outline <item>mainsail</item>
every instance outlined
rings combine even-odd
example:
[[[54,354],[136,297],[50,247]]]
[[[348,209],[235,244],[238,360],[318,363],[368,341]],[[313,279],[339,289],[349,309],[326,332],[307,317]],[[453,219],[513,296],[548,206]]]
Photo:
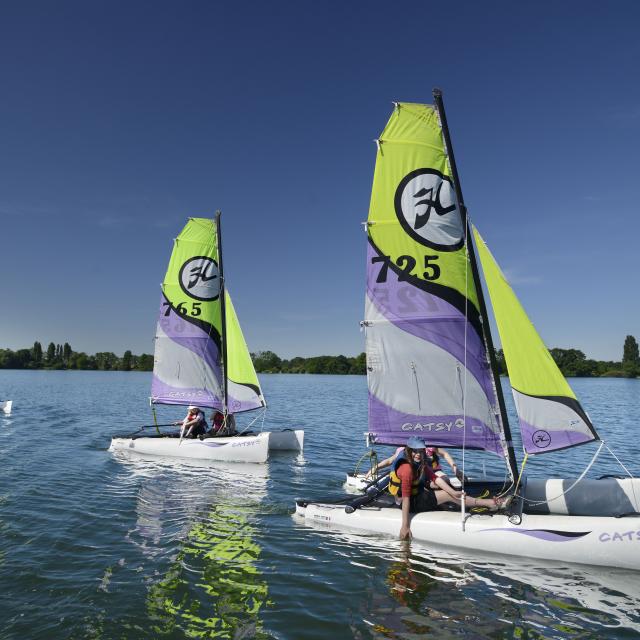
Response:
[[[482,449],[506,456],[509,444],[505,439],[496,380],[491,369],[476,285],[466,247],[466,223],[457,196],[439,114],[436,106],[398,102],[379,140],[368,221],[367,286],[365,312],[366,344],[369,396],[369,439],[384,444],[403,444],[410,436],[418,436],[433,445]]]
[[[221,282],[219,240],[217,226],[213,220],[202,218],[191,218],[176,239],[163,284],[159,316],[156,332],[154,367],[150,401],[155,404],[198,405],[237,413],[258,408],[265,405],[255,371],[230,298]],[[225,298],[225,328],[223,322],[221,289]],[[226,370],[227,384],[223,384],[223,370]],[[228,363],[223,362],[226,351]]]
[[[532,454],[553,451],[599,439],[597,433],[522,307],[508,282],[479,233],[474,227],[474,235],[501,340],[519,420],[524,450]]]

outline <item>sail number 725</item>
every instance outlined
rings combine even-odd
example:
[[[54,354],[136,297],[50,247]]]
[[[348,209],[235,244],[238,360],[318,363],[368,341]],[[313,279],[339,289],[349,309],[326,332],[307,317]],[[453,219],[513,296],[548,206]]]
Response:
[[[406,255],[400,255],[395,263],[400,269],[398,276],[398,281],[407,281],[412,275],[417,263],[416,259],[412,256]],[[424,270],[421,275],[425,280],[431,281],[436,280],[440,277],[441,273],[440,267],[436,262],[440,256],[437,255],[424,255]],[[376,280],[377,283],[383,283],[387,281],[388,270],[390,265],[392,264],[390,256],[376,256],[371,259],[372,264],[381,263],[381,267]]]

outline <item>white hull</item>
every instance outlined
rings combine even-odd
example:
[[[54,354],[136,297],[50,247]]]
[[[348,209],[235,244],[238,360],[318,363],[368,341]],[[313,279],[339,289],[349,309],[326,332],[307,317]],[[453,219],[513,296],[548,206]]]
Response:
[[[269,446],[269,450],[285,450],[302,451],[304,444],[304,431],[300,430],[284,429],[286,430],[270,431]]]
[[[5,401],[1,403],[0,402],[0,407],[2,410],[4,414],[9,415],[11,414],[12,406],[12,401],[8,400],[10,401]]]
[[[219,461],[265,463],[268,457],[270,433],[264,432],[254,436],[236,436],[216,438],[194,439],[184,439],[180,442],[179,438],[169,437],[145,437],[131,438],[113,437],[109,449],[111,451],[127,451],[150,455]]]
[[[627,518],[523,514],[521,524],[512,524],[505,514],[475,514],[468,517],[463,527],[460,513],[451,511],[432,511],[413,515],[411,522],[411,531],[415,540],[439,545],[525,557],[640,570],[640,518],[634,517]],[[383,534],[398,537],[401,523],[401,510],[393,507],[362,507],[349,514],[342,505],[308,503],[307,507],[296,504],[296,513],[308,522]]]

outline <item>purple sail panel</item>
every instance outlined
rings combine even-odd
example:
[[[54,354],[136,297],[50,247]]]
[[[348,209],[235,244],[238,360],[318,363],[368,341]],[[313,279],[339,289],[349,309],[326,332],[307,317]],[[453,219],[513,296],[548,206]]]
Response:
[[[163,382],[154,375],[152,379],[151,399],[154,404],[186,405],[193,405],[201,407],[213,408],[222,410],[222,401],[220,396],[214,394],[209,390],[201,388],[182,388],[168,385]]]
[[[543,453],[566,448],[592,441],[593,437],[589,434],[577,431],[559,430],[558,431],[543,429],[530,424],[519,418],[520,428],[523,445],[526,451],[532,454],[539,453]]]
[[[231,413],[238,413],[246,411],[249,411],[260,408],[264,405],[259,396],[256,396],[254,392],[251,398],[249,399],[236,398],[231,390],[229,390],[228,403],[228,411]]]
[[[461,363],[466,364],[467,369],[481,386],[493,405],[497,404],[492,375],[488,360],[484,342],[473,327],[458,309],[438,296],[420,289],[405,281],[400,281],[396,275],[389,275],[384,283],[378,283],[377,279],[380,268],[379,263],[374,260],[378,255],[373,246],[369,242],[368,253],[367,294],[372,301],[385,318],[403,330],[436,345],[449,353]]]
[[[161,300],[160,318],[157,324],[154,369],[151,392],[152,401],[161,404],[195,404],[203,406],[220,408],[222,404],[220,352],[216,342],[212,337],[214,330],[211,326],[203,322],[199,323],[188,321],[168,306],[163,296]]]
[[[453,415],[417,416],[397,411],[381,402],[375,396],[369,395],[369,420],[370,428],[369,435],[374,442],[381,444],[403,445],[411,437],[423,438],[426,445],[449,447],[463,447],[481,449],[503,456],[504,452],[499,436],[480,420],[471,416],[466,416],[466,436],[464,427],[465,421],[463,414]]]
[[[168,316],[161,306],[161,313],[158,323],[157,337],[161,338],[162,334],[177,343],[189,349],[199,357],[203,359],[210,368],[220,370],[220,351],[212,335],[216,330],[204,323],[196,324],[186,320],[171,308]]]

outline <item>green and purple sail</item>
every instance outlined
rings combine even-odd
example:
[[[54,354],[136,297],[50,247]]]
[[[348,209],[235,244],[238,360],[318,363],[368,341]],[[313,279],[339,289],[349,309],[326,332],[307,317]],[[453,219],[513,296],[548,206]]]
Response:
[[[225,300],[225,327],[223,332],[222,317],[219,244],[216,225],[213,220],[202,218],[191,218],[175,241],[173,251],[163,284],[159,317],[156,330],[154,367],[150,401],[155,404],[193,405],[224,410],[234,413],[252,410],[265,405],[257,377],[228,292],[223,289]],[[227,399],[224,398],[223,369],[227,376]],[[223,366],[223,355],[227,351],[227,364]],[[226,350],[221,347],[223,337],[226,341]]]
[[[456,197],[439,117],[435,106],[398,102],[379,140],[368,223],[367,284],[365,316],[369,401],[369,439],[380,444],[404,444],[409,437],[418,436],[430,445],[475,448],[506,456],[506,447],[495,382],[490,365],[476,289],[467,255],[465,225]]]
[[[599,439],[593,425],[532,324],[478,231],[474,228],[474,235],[501,340],[519,420],[523,446],[526,452],[533,454],[549,452],[593,441]]]
[[[369,393],[369,440],[374,443],[401,445],[415,435],[430,445],[482,449],[509,458],[508,426],[501,410],[498,389],[500,382],[490,366],[488,323],[481,310],[479,287],[469,258],[473,251],[465,217],[460,210],[439,114],[436,106],[398,102],[379,140],[368,221],[367,284],[365,315],[367,368]],[[520,422],[525,452],[542,453],[592,441],[598,436],[480,238],[475,237],[502,341]]]

